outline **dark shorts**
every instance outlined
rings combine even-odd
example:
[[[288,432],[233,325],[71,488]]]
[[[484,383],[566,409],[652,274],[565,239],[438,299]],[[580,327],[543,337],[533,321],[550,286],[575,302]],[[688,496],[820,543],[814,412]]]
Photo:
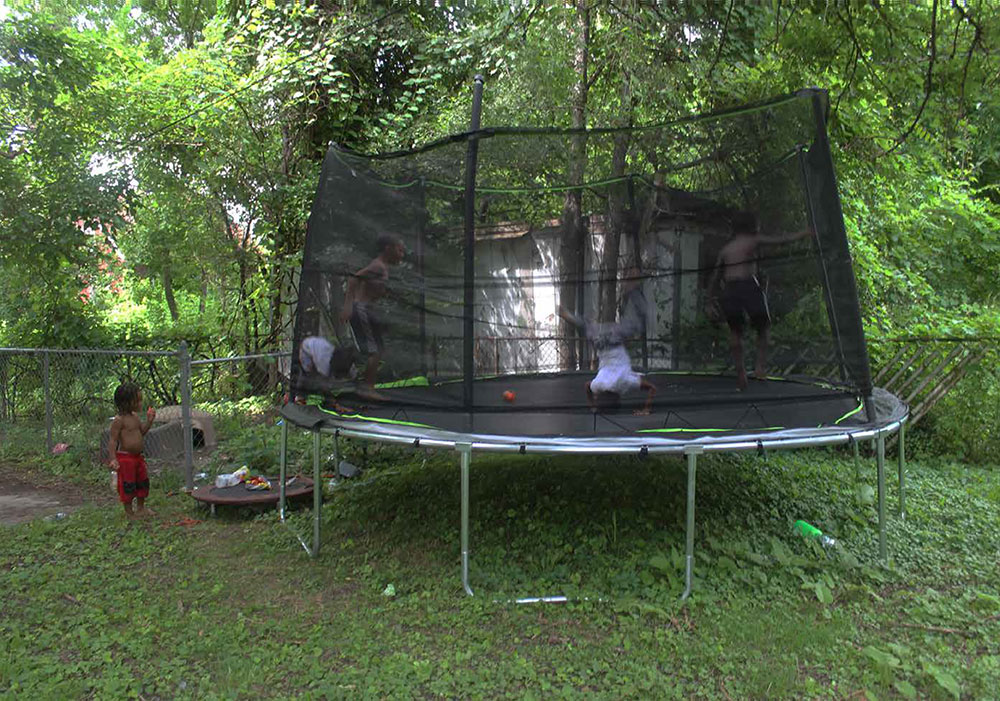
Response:
[[[355,303],[353,307],[350,322],[359,351],[364,354],[380,354],[383,350],[384,346],[382,334],[383,325],[369,304]]]
[[[133,498],[147,498],[149,493],[149,479],[146,464],[143,455],[130,453],[116,452],[116,458],[119,466],[118,473],[118,492],[121,502],[130,503]]]
[[[744,315],[748,316],[751,323],[758,332],[767,329],[770,324],[770,317],[766,296],[755,279],[743,279],[726,281],[721,302],[723,312],[727,323],[732,330],[742,332],[745,323]]]

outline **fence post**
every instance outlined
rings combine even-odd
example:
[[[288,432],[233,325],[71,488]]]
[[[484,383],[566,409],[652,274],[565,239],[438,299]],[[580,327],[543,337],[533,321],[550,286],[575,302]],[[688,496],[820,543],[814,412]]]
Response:
[[[53,410],[51,398],[50,383],[50,355],[48,350],[44,350],[42,355],[43,385],[45,409],[46,449],[47,454],[51,454],[53,446]]]
[[[191,392],[191,360],[186,341],[181,341],[178,356],[180,369],[182,436],[184,451],[185,490],[189,492],[194,490],[193,449],[193,434],[191,416],[192,403]]]

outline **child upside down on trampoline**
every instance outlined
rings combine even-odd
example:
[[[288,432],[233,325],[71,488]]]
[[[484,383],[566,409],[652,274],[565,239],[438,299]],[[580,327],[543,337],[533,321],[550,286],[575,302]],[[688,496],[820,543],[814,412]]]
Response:
[[[356,370],[354,365],[356,355],[352,348],[337,348],[328,339],[318,336],[308,336],[301,341],[299,352],[301,375],[300,389],[323,394],[330,408],[339,413],[353,413],[354,409],[339,404],[338,397],[355,390]],[[295,399],[296,403],[305,404],[307,399],[299,394]]]
[[[592,409],[617,407],[623,394],[635,390],[643,390],[647,392],[646,402],[642,408],[632,412],[638,416],[649,415],[656,388],[641,375],[632,370],[630,358],[624,344],[638,329],[632,319],[618,323],[604,323],[582,319],[560,305],[558,315],[580,329],[592,343],[598,355],[598,371],[595,377],[586,384],[587,399]]]

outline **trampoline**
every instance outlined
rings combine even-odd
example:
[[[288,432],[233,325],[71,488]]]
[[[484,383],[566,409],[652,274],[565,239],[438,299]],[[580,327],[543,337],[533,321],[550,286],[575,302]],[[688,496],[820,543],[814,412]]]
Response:
[[[246,506],[278,504],[281,498],[281,491],[273,486],[278,478],[268,478],[272,483],[272,489],[264,490],[249,490],[244,483],[226,487],[217,487],[211,484],[200,485],[190,492],[190,496],[199,502],[209,506],[213,515],[217,506]],[[290,484],[285,484],[284,499],[300,499],[305,498],[313,494],[313,480],[302,476],[287,479]]]
[[[336,462],[342,436],[460,453],[462,586],[471,596],[468,498],[473,452],[682,455],[687,463],[686,565],[684,599],[691,593],[695,535],[695,489],[698,456],[711,452],[759,451],[843,444],[872,440],[876,455],[880,557],[885,560],[885,438],[897,432],[900,515],[904,508],[904,428],[909,409],[896,396],[873,386],[850,255],[825,128],[827,95],[813,88],[752,105],[647,127],[581,130],[479,127],[482,81],[476,81],[471,130],[410,151],[365,156],[334,145],[327,153],[308,226],[296,315],[290,401],[282,410],[279,484],[284,484],[289,426],[312,431],[314,479],[318,481],[322,435],[332,435]],[[329,355],[312,356],[316,336],[356,354],[358,377],[353,382]],[[762,303],[732,312],[733,279],[752,286]],[[312,544],[299,540],[312,556],[320,549],[320,490],[315,490]],[[753,362],[768,367],[767,375],[744,380]],[[614,362],[619,384],[597,383]],[[754,253],[734,259],[733,241]],[[559,601],[561,596],[536,596],[521,601]],[[284,489],[279,489],[281,519],[284,523]],[[724,319],[713,297],[723,295]]]
[[[808,379],[771,377],[765,381],[751,380],[745,391],[738,391],[732,377],[721,375],[698,375],[653,371],[646,376],[658,389],[649,415],[634,415],[644,402],[639,395],[621,398],[620,407],[610,410],[581,406],[580,398],[592,373],[572,373],[504,376],[475,380],[476,394],[483,398],[472,414],[449,408],[460,399],[462,384],[451,382],[379,390],[385,399],[361,405],[354,412],[337,411],[316,406],[288,410],[298,424],[319,423],[343,426],[367,421],[370,430],[423,438],[451,436],[451,443],[474,436],[480,441],[541,445],[573,444],[585,441],[594,444],[625,439],[645,441],[654,436],[692,439],[747,434],[782,436],[796,430],[837,432],[866,425],[863,399],[845,389]],[[342,402],[367,402],[364,398],[341,397]],[[504,400],[504,392],[513,392],[514,401]]]

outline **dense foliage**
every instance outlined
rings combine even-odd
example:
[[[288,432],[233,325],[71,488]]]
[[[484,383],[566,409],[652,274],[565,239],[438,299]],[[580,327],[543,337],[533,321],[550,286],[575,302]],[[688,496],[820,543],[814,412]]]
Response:
[[[831,90],[830,128],[868,328],[872,334],[989,334],[996,328],[1000,198],[1000,104],[996,58],[1000,18],[987,0],[884,3],[853,0],[798,2],[536,2],[439,4],[290,2],[267,0],[138,0],[122,5],[104,0],[15,0],[0,24],[0,156],[0,345],[143,344],[154,338],[199,338],[216,351],[251,351],[274,345],[287,334],[298,259],[320,159],[330,140],[365,150],[406,147],[466,126],[472,74],[486,75],[485,123],[575,126],[639,124],[730,106],[815,84]]]
[[[890,518],[888,568],[877,564],[876,505],[857,501],[852,461],[815,453],[705,457],[698,465],[698,536],[693,599],[679,601],[684,586],[684,466],[678,459],[545,458],[476,455],[472,481],[471,585],[477,596],[465,598],[461,586],[455,456],[423,456],[400,448],[372,450],[364,479],[341,482],[326,496],[320,557],[311,561],[273,511],[253,521],[230,510],[211,518],[178,490],[179,479],[154,475],[151,524],[127,528],[101,477],[74,455],[29,459],[17,465],[103,481],[94,503],[62,520],[41,520],[6,530],[0,555],[0,692],[18,698],[414,698],[993,699],[1000,684],[1000,604],[996,531],[981,527],[1000,518],[1000,472],[939,461],[909,465],[906,519]],[[273,428],[244,433],[227,444],[232,459],[274,469]],[[839,541],[829,553],[793,533],[792,521],[805,517]],[[292,432],[289,455],[308,473],[311,438],[304,432]],[[570,605],[508,605],[506,597],[569,594]],[[301,537],[311,537],[311,512],[293,511],[290,525]],[[866,458],[867,491],[874,491],[871,457]],[[348,445],[349,458],[361,463],[361,450]]]

